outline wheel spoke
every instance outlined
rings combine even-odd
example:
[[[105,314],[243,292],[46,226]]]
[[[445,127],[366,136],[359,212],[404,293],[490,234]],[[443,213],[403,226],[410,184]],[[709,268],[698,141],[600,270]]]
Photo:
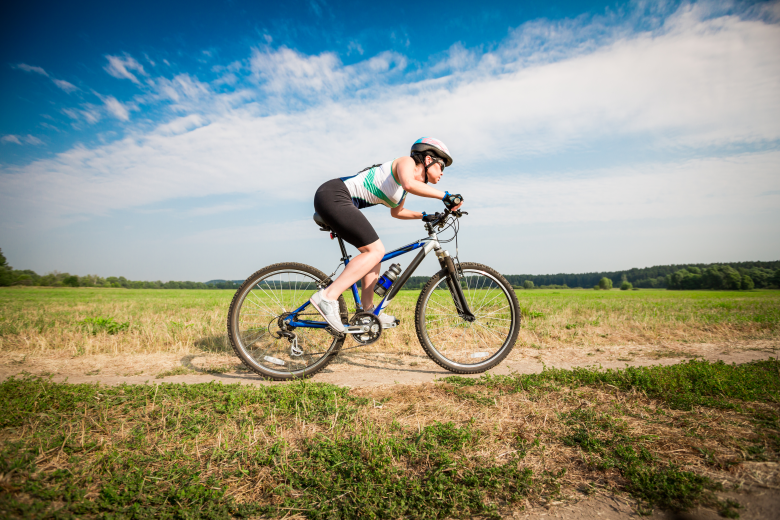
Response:
[[[455,370],[473,368],[477,371],[489,360],[488,368],[495,363],[496,354],[508,351],[514,344],[514,324],[519,314],[514,310],[516,305],[513,291],[495,275],[481,269],[472,269],[464,266],[463,292],[474,319],[469,321],[459,314],[445,278],[440,279],[435,287],[427,289],[424,306],[423,334],[426,339],[426,349],[432,349],[435,360],[444,366]]]
[[[276,379],[296,377],[319,370],[329,361],[331,349],[340,347],[343,339],[333,337],[326,329],[304,328],[289,328],[285,331],[280,329],[278,317],[304,304],[309,287],[315,287],[325,274],[316,274],[312,268],[298,269],[292,266],[288,268],[280,266],[280,269],[262,274],[248,281],[236,295],[237,301],[231,308],[229,334],[237,353],[256,371]],[[292,353],[293,337],[304,354],[296,356]],[[307,319],[309,314],[301,313],[300,318]],[[293,334],[290,338],[283,334]]]

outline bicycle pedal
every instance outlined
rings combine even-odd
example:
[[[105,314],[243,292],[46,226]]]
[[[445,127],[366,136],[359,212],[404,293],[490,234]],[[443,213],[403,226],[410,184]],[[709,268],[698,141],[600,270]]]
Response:
[[[393,328],[397,327],[400,323],[400,320],[396,319],[394,322],[390,323],[383,323],[383,329]]]

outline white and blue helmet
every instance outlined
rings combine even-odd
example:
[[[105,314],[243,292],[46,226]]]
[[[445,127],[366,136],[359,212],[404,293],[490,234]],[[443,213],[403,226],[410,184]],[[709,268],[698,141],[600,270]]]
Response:
[[[428,151],[439,157],[443,160],[446,167],[452,166],[453,160],[446,145],[441,141],[435,138],[429,137],[424,137],[419,139],[412,145],[411,152],[424,152]]]

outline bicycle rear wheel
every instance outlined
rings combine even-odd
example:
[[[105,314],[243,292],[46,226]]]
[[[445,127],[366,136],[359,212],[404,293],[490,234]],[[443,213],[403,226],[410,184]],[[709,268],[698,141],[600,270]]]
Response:
[[[460,263],[463,273],[460,283],[469,307],[476,319],[472,323],[459,316],[453,297],[447,284],[447,275],[435,274],[424,287],[418,299],[415,315],[416,328],[419,341],[430,358],[445,369],[457,373],[466,374],[481,373],[499,364],[511,351],[516,341],[520,326],[520,309],[515,292],[507,280],[492,268],[476,263]]]
[[[297,263],[279,263],[261,269],[248,278],[237,291],[232,301],[228,315],[227,324],[229,338],[235,352],[249,369],[267,378],[278,380],[308,377],[318,372],[327,366],[343,345],[344,337],[337,337],[331,334],[328,329],[304,328],[290,328],[286,331],[282,322],[285,315],[303,305],[320,285],[327,285],[331,282],[324,273],[310,266]],[[299,315],[297,319],[323,321],[320,314],[310,305]],[[339,304],[343,322],[347,322],[347,311],[344,298],[339,296]]]

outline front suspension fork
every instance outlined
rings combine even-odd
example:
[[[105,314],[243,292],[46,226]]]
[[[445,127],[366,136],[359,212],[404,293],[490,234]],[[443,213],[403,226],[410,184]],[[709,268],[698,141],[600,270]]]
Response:
[[[442,273],[446,275],[447,279],[447,283],[456,309],[459,315],[469,322],[473,322],[476,318],[469,308],[468,303],[463,292],[460,282],[460,276],[451,257],[445,251],[441,255],[437,255],[442,269]]]

